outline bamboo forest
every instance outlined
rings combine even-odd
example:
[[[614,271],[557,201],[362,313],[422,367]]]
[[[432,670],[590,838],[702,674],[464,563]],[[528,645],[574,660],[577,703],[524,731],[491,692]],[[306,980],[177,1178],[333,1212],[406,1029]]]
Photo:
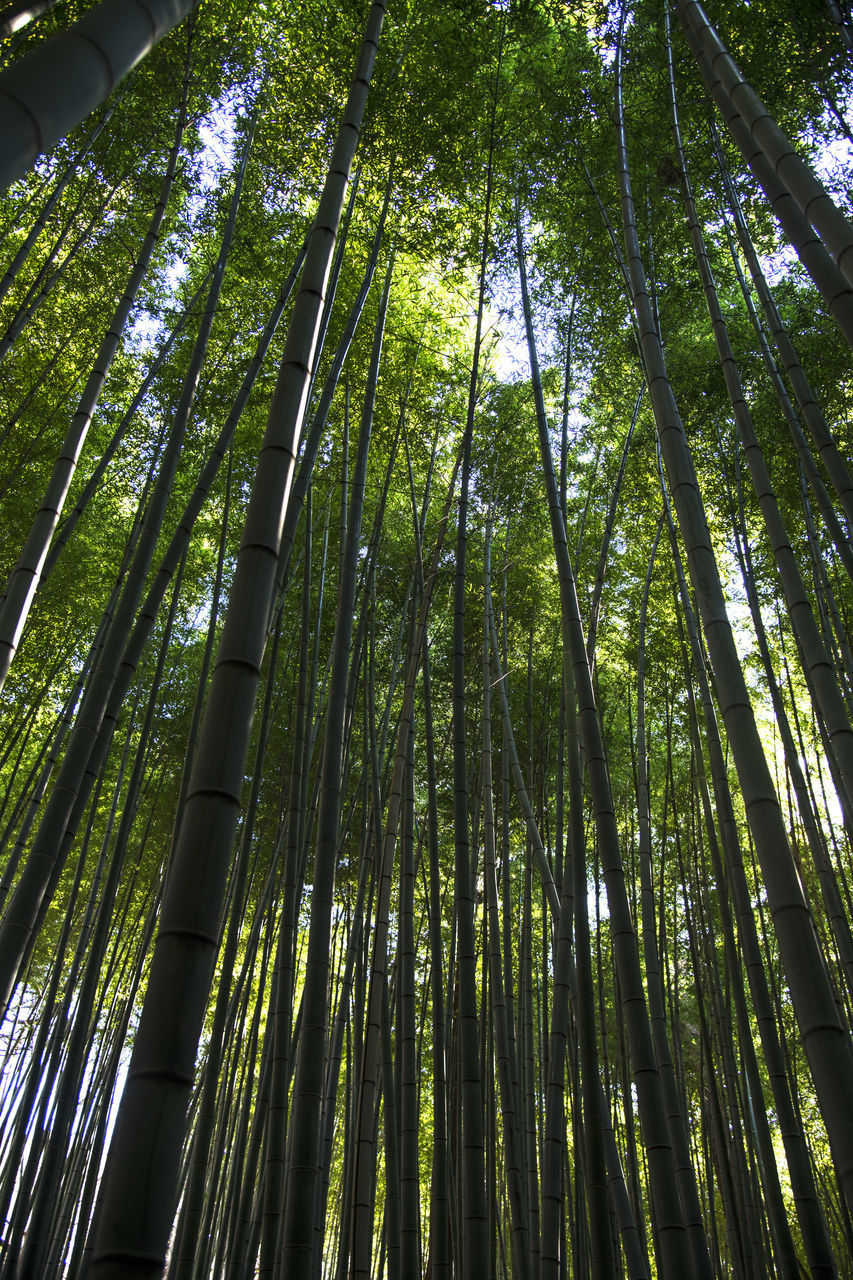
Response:
[[[853,1280],[853,6],[844,0],[470,0],[11,0],[0,22],[0,1280]]]

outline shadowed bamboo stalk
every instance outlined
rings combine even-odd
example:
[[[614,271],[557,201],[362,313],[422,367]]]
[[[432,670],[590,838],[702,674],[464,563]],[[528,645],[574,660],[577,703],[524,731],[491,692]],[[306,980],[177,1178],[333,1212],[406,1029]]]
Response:
[[[791,243],[820,293],[828,310],[835,320],[849,344],[853,347],[853,290],[825,248],[821,239],[802,212],[785,185],[777,176],[772,164],[753,136],[713,69],[692,27],[684,26],[684,33],[696,59],[707,89],[713,98],[741,154],[749,165],[783,231]]]
[[[646,627],[649,598],[655,559],[664,521],[662,512],[651,551],[641,602],[638,626],[636,753],[638,828],[637,852],[639,857],[642,905],[642,936],[648,998],[657,1063],[660,1073],[671,1137],[677,1165],[677,1174],[694,1264],[694,1275],[709,1278],[713,1275],[695,1170],[691,1159],[688,1129],[677,1082],[665,1013],[666,1002],[657,942],[651,860],[652,850],[649,774],[646,744]]]
[[[507,1025],[507,1008],[501,962],[501,934],[499,922],[494,809],[492,787],[491,708],[492,684],[490,656],[493,626],[491,596],[491,512],[487,518],[484,552],[484,605],[482,655],[483,708],[482,716],[483,862],[483,877],[488,928],[489,1000],[493,1025],[503,1132],[506,1147],[505,1167],[511,1216],[513,1271],[522,1280],[533,1276],[528,1218],[529,1209],[523,1184],[522,1133],[516,1103],[516,1072],[514,1039],[510,1041]],[[511,939],[504,939],[505,946],[511,947]]]
[[[310,1277],[314,1269],[315,1219],[319,1197],[322,1088],[326,1051],[330,965],[330,930],[339,837],[342,786],[346,759],[345,740],[346,697],[354,616],[359,546],[369,448],[387,308],[393,270],[392,252],[378,310],[371,361],[361,419],[339,583],[331,675],[327,705],[313,871],[310,918],[303,999],[303,1024],[296,1060],[294,1087],[288,1133],[286,1193],[281,1243],[285,1275]]]
[[[0,73],[0,191],[5,190],[43,152],[60,139],[109,96],[121,79],[156,43],[193,10],[195,0],[104,0],[68,30],[56,35]]]
[[[433,592],[454,496],[456,480],[461,458],[456,458],[436,542],[418,607],[417,622],[409,645],[404,690],[385,808],[384,827],[375,878],[375,923],[371,946],[365,1025],[355,1106],[352,1189],[351,1267],[353,1276],[370,1275],[373,1247],[373,1177],[375,1150],[374,1124],[380,1055],[382,993],[386,983],[389,918],[394,861],[403,797],[403,785],[410,727],[413,714],[417,675],[426,638],[426,629]]]
[[[564,646],[570,652],[575,676],[580,722],[606,884],[616,965],[620,978],[622,1007],[631,1043],[634,1072],[657,1221],[657,1235],[662,1268],[668,1278],[683,1275],[691,1264],[657,1065],[655,1061],[636,938],[630,910],[610,782],[577,598],[574,575],[570,562],[553,465],[532,320],[521,229],[520,210],[516,207],[517,252],[539,440],[559,580]]]
[[[157,543],[195,398],[233,237],[252,139],[251,129],[238,167],[228,215],[202,321],[169,430],[143,520],[139,524],[138,537],[98,661],[84,698],[58,775],[31,850],[0,924],[0,1003],[5,1010],[33,938],[39,914],[47,906],[67,849],[68,832],[75,832],[74,809],[84,803],[107,750],[115,722],[127,685],[116,700],[116,678]],[[163,593],[180,559],[182,549],[162,585]]]
[[[570,838],[572,883],[559,898],[524,778],[515,743],[506,688],[507,682],[496,631],[493,608],[489,597],[489,622],[493,655],[499,675],[495,685],[501,706],[504,734],[504,753],[513,781],[552,922],[559,929],[564,900],[574,904],[577,968],[570,947],[557,955],[566,962],[566,986],[578,1026],[583,1071],[584,1157],[586,1164],[591,1229],[590,1262],[595,1280],[604,1280],[617,1274],[608,1195],[621,1237],[627,1269],[631,1280],[648,1280],[649,1268],[633,1207],[628,1196],[620,1151],[608,1115],[608,1106],[601,1078],[594,1023],[595,1012],[588,916],[582,770],[572,663],[567,657],[566,691],[567,733],[570,791]],[[540,1259],[539,1273],[551,1266],[552,1259]],[[512,982],[507,979],[504,991],[508,1008]],[[511,1064],[515,1054],[515,1040],[510,1038]]]
[[[765,757],[728,618],[723,591],[694,464],[669,378],[658,328],[652,310],[638,240],[627,155],[621,81],[621,65],[623,12],[617,49],[616,97],[619,175],[626,249],[649,389],[666,468],[687,550],[691,579],[697,596],[719,698],[750,825],[755,841],[792,999],[824,1119],[848,1200],[853,1205],[853,1112],[844,1100],[853,1084],[853,1048],[847,1028],[841,1025],[831,984],[812,917],[788,840],[782,815]]]
[[[727,963],[734,973],[741,969],[734,957],[734,939],[728,897],[730,893],[738,924],[738,936],[790,1178],[798,1221],[812,1274],[829,1280],[836,1275],[833,1253],[806,1146],[805,1137],[783,1061],[778,1029],[773,1013],[767,974],[762,960],[724,756],[696,617],[691,605],[662,474],[661,483],[677,582],[677,588],[703,713],[716,810],[725,862],[725,874],[704,771],[698,768],[701,802],[723,921]],[[692,684],[688,681],[691,732],[699,762],[703,759],[699,742],[698,713],[694,704]],[[741,1038],[747,1037],[749,1024],[741,987],[735,994]],[[786,1246],[787,1224],[773,1227],[788,1254],[794,1246]],[[774,1153],[772,1176],[778,1178]],[[749,1049],[743,1048],[742,1053],[749,1059]]]
[[[770,330],[802,416],[832,484],[849,529],[853,528],[853,479],[832,435],[817,397],[809,382],[797,352],[780,315],[748,230],[741,206],[726,166],[721,163],[721,172],[731,207],[738,236]],[[715,150],[719,161],[723,157],[715,139]]]
[[[778,571],[804,671],[816,708],[823,719],[843,782],[840,793],[843,805],[850,821],[853,792],[853,735],[834,667],[825,649],[755,431],[723,317],[687,170],[681,135],[675,89],[671,46],[667,43],[670,99],[676,157],[694,252],[730,401]]]
[[[457,944],[456,956],[461,1156],[459,1174],[461,1265],[463,1273],[472,1274],[488,1249],[483,1089],[478,1040],[474,904],[475,852],[473,862],[467,768],[465,627],[466,605],[468,518],[470,495],[472,442],[479,381],[487,271],[491,228],[491,203],[495,173],[496,119],[505,28],[502,24],[491,105],[474,342],[468,386],[457,516],[453,600],[452,679],[454,890]]]
[[[276,574],[283,515],[289,495],[324,294],[347,182],[356,148],[385,9],[384,2],[373,3],[308,248],[302,280],[289,327],[265,440],[261,451],[185,807],[185,815],[168,882],[145,1003],[106,1172],[106,1190],[92,1265],[93,1278],[121,1276],[127,1260],[145,1257],[144,1274],[156,1275],[161,1270],[174,1209],[180,1149],[198,1039],[207,1002],[218,941],[225,879],[239,808],[249,735]],[[139,1196],[140,1179],[161,1189],[156,1201]],[[163,1118],[159,1126],[149,1123],[152,1113]]]
[[[773,167],[775,173],[820,235],[847,282],[853,284],[853,227],[839,210],[807,164],[802,160],[750,85],[743,77],[704,12],[699,0],[676,0],[678,13],[684,25],[691,28],[728,96]]]

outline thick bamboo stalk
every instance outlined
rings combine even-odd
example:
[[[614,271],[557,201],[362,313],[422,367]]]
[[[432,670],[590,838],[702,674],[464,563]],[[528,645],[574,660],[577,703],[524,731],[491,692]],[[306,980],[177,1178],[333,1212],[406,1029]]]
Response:
[[[120,81],[155,44],[190,13],[196,0],[103,0],[70,29],[56,35],[0,73],[0,190],[5,190],[43,152],[50,148],[110,95]]]
[[[252,134],[246,141],[204,315],[160,462],[146,513],[98,662],[84,697],[59,775],[26,863],[0,924],[0,997],[5,1008],[17,979],[19,967],[31,944],[40,912],[45,909],[54,883],[60,872],[70,830],[72,835],[77,825],[69,817],[80,802],[85,803],[87,768],[92,780],[103,762],[121,700],[114,701],[117,671],[132,629],[132,619],[144,587],[174,479],[221,290],[223,276],[233,237]],[[162,586],[165,594],[165,586],[180,561],[180,554]]]
[[[644,267],[640,256],[626,148],[620,77],[617,73],[618,161],[625,237],[634,301],[642,337],[644,362],[664,460],[688,554],[688,562],[710,652],[721,706],[749,821],[758,850],[770,906],[796,1014],[831,1143],[849,1199],[853,1204],[853,1114],[844,1100],[853,1084],[853,1051],[848,1030],[840,1022],[832,988],[810,910],[788,841],[784,822],[761,743],[726,610],[725,600],[694,464],[669,378],[658,328],[650,306]],[[617,72],[621,69],[621,37],[617,51]]]
[[[125,1259],[148,1256],[147,1270],[153,1277],[161,1267],[174,1209],[181,1137],[191,1086],[194,1060],[215,959],[226,868],[239,809],[248,740],[275,579],[283,514],[290,488],[324,293],[347,181],[357,142],[385,10],[384,2],[372,4],[358,62],[309,246],[301,285],[290,324],[264,446],[261,453],[187,799],[185,819],[169,879],[146,999],[106,1175],[107,1188],[92,1268],[93,1277],[121,1276]],[[142,1205],[135,1189],[141,1179],[162,1192]],[[160,1126],[150,1125],[152,1111],[164,1119]]]
[[[742,75],[706,16],[699,0],[677,0],[678,15],[695,33],[714,71],[723,85],[728,96],[773,167],[776,175],[787,188],[803,213],[819,233],[837,265],[849,283],[853,284],[853,227],[836,206],[807,163],[803,161],[758,96]]]

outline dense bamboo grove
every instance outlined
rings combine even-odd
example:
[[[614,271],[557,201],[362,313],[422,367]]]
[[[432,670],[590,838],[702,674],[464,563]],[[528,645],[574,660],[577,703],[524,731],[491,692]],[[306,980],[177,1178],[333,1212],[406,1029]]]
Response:
[[[263,3],[38,0],[0,10],[0,500],[3,512],[0,618],[0,1277],[365,1280],[494,1276],[533,1280],[793,1280],[853,1277],[853,220],[853,17],[845,0],[567,2],[492,0]]]

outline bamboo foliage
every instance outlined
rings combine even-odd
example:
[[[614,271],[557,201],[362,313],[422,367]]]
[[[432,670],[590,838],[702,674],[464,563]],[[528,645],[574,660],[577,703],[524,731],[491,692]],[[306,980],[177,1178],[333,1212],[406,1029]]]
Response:
[[[0,203],[0,499],[4,507],[0,769],[0,1279],[152,1276],[329,1280],[470,1276],[548,1280],[845,1278],[853,1266],[853,857],[853,694],[849,192],[834,165],[851,138],[843,117],[853,86],[846,7],[628,5],[307,3],[285,9],[207,1],[195,11],[60,0],[0,12],[0,110],[8,188]]]

